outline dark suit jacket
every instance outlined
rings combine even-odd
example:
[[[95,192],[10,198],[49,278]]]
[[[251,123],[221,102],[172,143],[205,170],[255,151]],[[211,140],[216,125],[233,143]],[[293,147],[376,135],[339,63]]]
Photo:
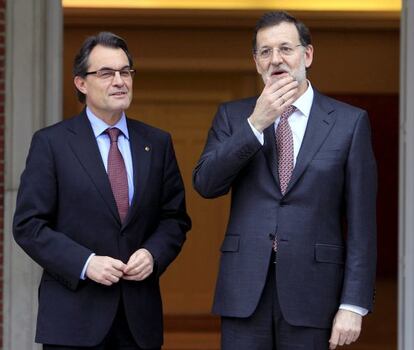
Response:
[[[140,122],[127,119],[134,172],[134,196],[125,224],[121,224],[107,174],[90,124],[84,111],[78,116],[36,132],[32,141],[25,170],[22,174],[14,220],[14,237],[17,242],[44,270],[39,289],[39,304],[36,341],[42,343],[79,346],[93,346],[101,342],[109,330],[122,297],[127,317],[133,336],[141,347],[159,347],[162,343],[162,309],[159,285],[159,277],[178,254],[185,239],[185,233],[190,227],[190,220],[186,213],[183,184],[169,134]],[[116,258],[126,263],[133,252],[140,248],[146,248],[151,252],[156,263],[156,271],[143,282],[122,280],[109,288],[89,280],[79,280],[82,269],[90,253]]]
[[[326,97],[315,91],[315,95],[303,141],[287,192],[283,196],[280,191],[277,169],[277,155],[274,124],[264,131],[264,147],[259,143],[247,121],[255,106],[256,99],[252,98],[223,104],[219,108],[208,137],[205,148],[193,174],[194,187],[203,197],[212,198],[226,194],[231,190],[231,211],[227,229],[221,249],[221,260],[213,311],[223,316],[247,317],[253,313],[257,305],[266,280],[272,248],[271,240],[276,234],[278,242],[276,273],[277,288],[282,312],[286,320],[292,325],[329,328],[341,302],[372,309],[376,259],[376,166],[372,150],[368,116],[365,111]]]

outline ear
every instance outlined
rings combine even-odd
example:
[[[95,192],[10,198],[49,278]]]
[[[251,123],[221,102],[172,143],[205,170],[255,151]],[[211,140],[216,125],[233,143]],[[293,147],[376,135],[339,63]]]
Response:
[[[308,68],[310,67],[313,61],[313,54],[314,50],[312,45],[308,45],[305,49],[305,67]]]
[[[87,95],[87,90],[86,83],[85,79],[79,76],[75,76],[74,81],[74,83],[77,89],[84,94]]]
[[[262,74],[262,70],[258,61],[255,54],[253,54],[253,58],[256,66],[256,69],[258,73],[259,74],[261,75]]]

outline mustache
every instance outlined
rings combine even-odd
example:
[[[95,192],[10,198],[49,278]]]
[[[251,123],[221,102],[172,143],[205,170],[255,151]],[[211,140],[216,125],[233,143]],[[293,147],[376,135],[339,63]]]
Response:
[[[281,73],[286,73],[290,74],[290,68],[284,65],[281,65],[277,67],[272,69],[272,67],[270,67],[269,72],[270,70],[270,74]]]

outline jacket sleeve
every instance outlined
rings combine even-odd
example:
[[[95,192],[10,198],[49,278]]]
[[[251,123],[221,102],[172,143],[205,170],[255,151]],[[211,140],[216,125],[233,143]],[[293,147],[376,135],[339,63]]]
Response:
[[[226,104],[222,104],[219,108],[214,119],[213,124],[209,132],[205,147],[199,160],[193,172],[193,185],[196,191],[202,196],[206,198],[214,198],[228,193],[234,180],[242,169],[246,166],[254,155],[260,150],[262,146],[253,132],[246,118],[234,114],[231,119]]]
[[[18,192],[13,224],[13,232],[15,240],[29,256],[58,281],[70,289],[76,289],[80,279],[81,272],[86,261],[92,252],[74,241],[62,232],[54,230],[54,225],[58,200],[57,181],[53,152],[46,134],[40,130],[33,137],[23,174],[22,172],[20,186]]]
[[[159,223],[154,231],[144,243],[143,248],[147,249],[153,256],[156,265],[155,271],[159,277],[177,256],[181,250],[186,238],[186,233],[191,227],[191,221],[186,211],[185,196],[184,186],[173,148],[171,137],[168,137],[165,153],[164,161],[163,184],[160,206],[160,214]]]
[[[341,303],[355,305],[371,310],[373,303],[376,268],[377,247],[376,236],[376,207],[377,175],[376,164],[371,143],[371,134],[368,116],[365,111],[358,120],[356,124],[346,166],[345,194],[347,218],[347,250],[344,281]]]

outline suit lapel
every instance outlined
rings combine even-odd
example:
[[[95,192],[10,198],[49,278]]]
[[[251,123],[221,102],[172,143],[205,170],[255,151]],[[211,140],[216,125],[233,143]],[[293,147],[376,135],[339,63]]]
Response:
[[[134,190],[134,194],[129,212],[123,226],[126,226],[132,219],[137,212],[138,207],[142,202],[143,194],[147,183],[153,150],[151,143],[150,143],[146,132],[139,123],[127,119],[127,122],[130,139],[130,146],[133,165]]]
[[[71,124],[69,124],[69,129],[70,133],[69,142],[71,148],[74,153],[94,184],[112,214],[116,220],[120,221],[115,201],[110,184],[95,137],[91,126],[84,110],[79,117],[73,119]]]
[[[329,133],[335,123],[335,118],[332,107],[326,99],[316,91],[315,92],[314,99],[305,133],[303,141],[299,152],[294,170],[286,192],[287,193],[293,188],[309,164],[315,154],[319,149],[325,140]]]
[[[276,147],[276,139],[275,135],[274,122],[269,127],[264,130],[264,140],[263,151],[266,158],[270,170],[276,182],[277,188],[280,188],[278,172],[278,155]]]

